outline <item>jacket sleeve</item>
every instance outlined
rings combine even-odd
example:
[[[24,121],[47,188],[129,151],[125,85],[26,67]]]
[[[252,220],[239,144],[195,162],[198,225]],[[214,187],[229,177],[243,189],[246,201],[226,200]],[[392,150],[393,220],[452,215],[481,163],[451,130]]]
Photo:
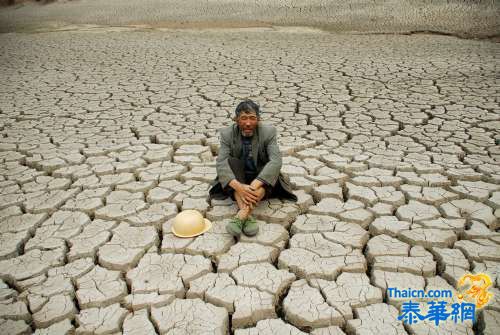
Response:
[[[216,168],[218,180],[220,183],[223,189],[226,188],[230,181],[236,178],[232,170],[229,165],[228,159],[230,156],[231,149],[230,146],[230,142],[228,138],[227,139],[221,131],[220,133],[220,146],[218,154],[216,161]]]
[[[274,186],[277,182],[282,164],[282,157],[278,146],[277,139],[277,133],[275,128],[272,128],[270,138],[266,145],[266,149],[269,159],[269,160],[258,175],[258,178],[264,181],[268,184]]]

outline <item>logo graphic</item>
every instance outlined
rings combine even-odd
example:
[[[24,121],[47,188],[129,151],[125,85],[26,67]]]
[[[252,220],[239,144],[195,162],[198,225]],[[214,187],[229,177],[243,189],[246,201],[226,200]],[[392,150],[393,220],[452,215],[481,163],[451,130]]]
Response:
[[[476,308],[482,308],[489,301],[493,294],[487,291],[492,284],[491,278],[486,274],[481,273],[477,274],[466,274],[461,277],[458,282],[458,287],[464,286],[468,280],[471,282],[471,287],[463,293],[460,293],[457,295],[458,299],[463,300],[470,302],[475,300]]]
[[[427,302],[427,314],[422,313],[419,302],[411,301],[403,302],[401,308],[401,313],[398,317],[398,320],[403,320],[403,323],[410,324],[418,323],[420,321],[428,320],[432,322],[437,326],[442,322],[450,319],[456,323],[469,320],[475,322],[476,309],[483,308],[494,295],[487,290],[492,284],[491,278],[485,273],[473,274],[468,273],[462,276],[457,283],[457,287],[461,288],[470,283],[470,287],[465,291],[460,291],[457,295],[459,303],[450,303],[451,309],[448,309],[449,302],[445,300],[439,300]],[[387,288],[389,297],[398,298],[451,298],[452,294],[451,290],[429,290],[427,293],[422,290],[403,289],[391,288]]]

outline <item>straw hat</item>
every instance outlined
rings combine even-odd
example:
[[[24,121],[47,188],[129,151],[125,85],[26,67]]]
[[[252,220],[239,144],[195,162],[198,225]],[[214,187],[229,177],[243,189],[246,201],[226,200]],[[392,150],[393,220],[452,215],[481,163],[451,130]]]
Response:
[[[202,234],[207,231],[212,227],[212,223],[207,219],[203,218],[202,214],[196,210],[185,210],[177,214],[172,225],[171,229],[174,235],[181,237],[193,237]]]

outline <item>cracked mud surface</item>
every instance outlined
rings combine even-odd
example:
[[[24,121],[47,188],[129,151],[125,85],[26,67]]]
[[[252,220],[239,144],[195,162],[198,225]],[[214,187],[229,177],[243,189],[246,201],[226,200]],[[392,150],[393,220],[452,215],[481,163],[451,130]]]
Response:
[[[439,36],[336,35],[303,30],[206,31],[62,32],[0,35],[0,150],[0,334],[87,334],[140,333],[233,334],[405,334],[494,333],[500,323],[498,299],[481,311],[478,325],[452,323],[436,328],[427,323],[405,327],[397,319],[402,300],[388,297],[387,287],[410,287],[414,289],[453,289],[464,272],[488,272],[494,281],[492,292],[499,295],[500,278],[500,133],[499,44]],[[209,183],[214,177],[218,146],[217,129],[229,124],[236,103],[247,96],[261,103],[264,121],[278,127],[284,172],[299,199],[296,204],[275,199],[262,202],[254,212],[261,230],[257,236],[236,241],[223,228],[236,210],[234,202],[207,200]],[[181,239],[171,233],[172,218],[183,209],[197,209],[213,222],[212,229],[200,237]]]

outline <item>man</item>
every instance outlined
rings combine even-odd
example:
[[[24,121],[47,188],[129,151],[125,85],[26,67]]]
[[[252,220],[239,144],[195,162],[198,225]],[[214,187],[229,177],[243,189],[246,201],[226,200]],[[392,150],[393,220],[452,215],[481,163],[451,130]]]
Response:
[[[209,192],[212,199],[224,199],[228,196],[236,200],[239,210],[237,214],[226,227],[227,231],[234,236],[238,237],[242,232],[249,237],[258,234],[258,226],[255,220],[250,215],[252,211],[263,198],[279,197],[296,201],[297,197],[292,193],[290,187],[280,173],[282,162],[281,154],[277,142],[277,131],[273,126],[260,123],[260,107],[251,100],[245,100],[238,104],[235,111],[235,123],[220,130],[220,147],[216,163],[217,176]]]

